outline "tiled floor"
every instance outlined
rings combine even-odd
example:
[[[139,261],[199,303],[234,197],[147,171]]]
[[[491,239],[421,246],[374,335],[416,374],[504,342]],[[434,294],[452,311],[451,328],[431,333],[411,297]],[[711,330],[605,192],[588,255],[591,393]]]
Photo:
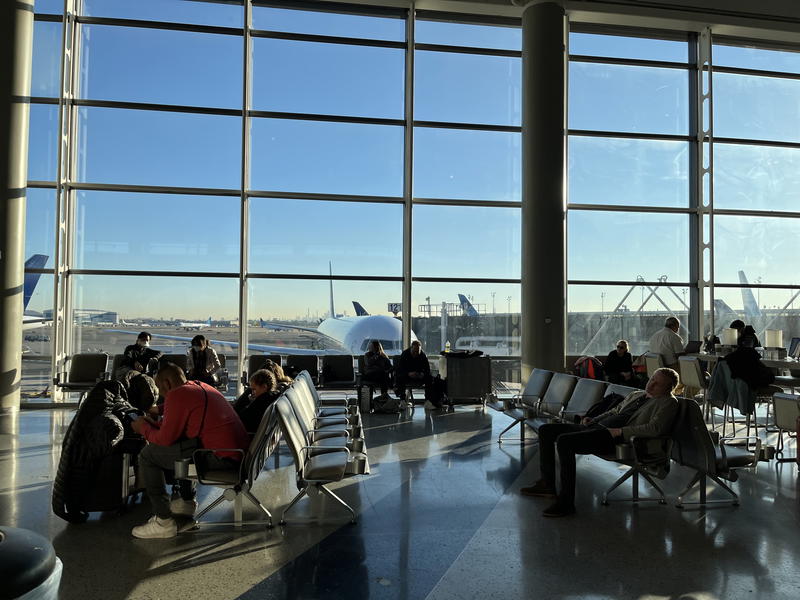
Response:
[[[58,463],[60,442],[73,412],[66,410],[23,411],[17,416],[0,417],[0,523],[32,529],[50,538],[64,564],[61,598],[78,598],[343,598],[594,598],[733,598],[794,599],[800,597],[800,515],[796,465],[763,463],[756,474],[745,473],[735,487],[742,497],[741,506],[681,511],[674,507],[675,495],[691,477],[690,471],[675,467],[665,482],[672,505],[599,504],[600,493],[618,476],[618,467],[591,456],[578,460],[578,514],[571,518],[550,520],[539,515],[547,501],[518,496],[518,488],[538,477],[536,445],[496,444],[497,433],[509,422],[502,414],[463,406],[451,413],[428,413],[418,408],[411,416],[372,415],[364,418],[372,473],[332,487],[360,513],[357,525],[350,525],[345,513],[320,496],[304,500],[290,513],[288,526],[274,529],[205,527],[172,540],[135,540],[129,529],[150,516],[146,500],[124,515],[94,514],[86,525],[69,525],[52,514],[50,506],[51,483]],[[284,447],[259,479],[255,494],[277,515],[296,491],[290,457]],[[231,516],[229,505],[215,509],[209,516],[222,520]],[[202,491],[201,498],[209,499],[214,490]],[[245,505],[245,517],[257,514]],[[312,516],[322,512],[324,523]]]

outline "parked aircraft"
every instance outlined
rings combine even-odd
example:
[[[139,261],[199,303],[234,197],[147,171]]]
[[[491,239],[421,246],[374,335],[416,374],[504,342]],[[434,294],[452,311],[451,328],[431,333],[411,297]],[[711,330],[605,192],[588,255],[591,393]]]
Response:
[[[478,311],[474,307],[464,294],[458,294],[459,302],[462,310],[462,314],[466,316],[473,317],[478,317],[479,315]]]
[[[212,320],[210,316],[209,316],[206,322],[179,322],[178,326],[187,330],[199,330],[205,327],[210,328]]]

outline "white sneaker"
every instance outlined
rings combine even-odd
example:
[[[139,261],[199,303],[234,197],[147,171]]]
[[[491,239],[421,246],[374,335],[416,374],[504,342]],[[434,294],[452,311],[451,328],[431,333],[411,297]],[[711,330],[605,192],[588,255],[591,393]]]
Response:
[[[185,500],[179,497],[178,498],[172,499],[170,503],[170,509],[173,515],[193,516],[199,506],[196,500]]]
[[[132,535],[137,538],[144,539],[169,538],[177,536],[177,523],[173,518],[161,519],[154,515],[145,524],[132,528]]]

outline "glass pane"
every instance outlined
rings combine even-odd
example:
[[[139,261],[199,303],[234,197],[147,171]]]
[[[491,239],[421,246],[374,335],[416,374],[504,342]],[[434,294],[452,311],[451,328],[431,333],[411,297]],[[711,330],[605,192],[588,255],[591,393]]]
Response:
[[[713,65],[718,66],[723,66],[773,71],[800,74],[800,52],[740,47],[714,44],[713,49]]]
[[[578,55],[614,58],[651,60],[688,63],[688,41],[665,40],[611,35],[580,33],[572,32],[569,36],[569,51],[571,55]]]
[[[56,193],[53,189],[27,188],[25,247],[25,253],[26,259],[34,254],[42,254],[50,257],[44,268],[52,268],[54,262]]]
[[[413,253],[412,276],[498,278],[519,278],[521,245],[520,238],[520,209],[493,207],[460,207],[419,205],[413,208]],[[452,251],[458,248],[462,251]]]
[[[800,335],[800,312],[796,309],[800,307],[800,289],[765,289],[744,287],[740,288],[725,288],[715,287],[714,291],[715,301],[715,332],[718,336],[722,329],[728,327],[733,320],[740,319],[753,326],[760,341],[765,342],[765,328],[782,330],[784,346],[788,348],[792,338]]]
[[[624,212],[570,211],[568,215],[568,279],[623,281],[634,281],[641,277],[646,281],[655,281],[663,277],[665,281],[689,281],[689,220],[687,215]]]
[[[629,205],[649,206],[687,207],[689,202],[689,146],[687,142],[606,138],[571,136],[569,140],[569,202],[579,204]]]
[[[241,118],[214,115],[81,107],[79,111],[79,180],[91,182],[219,188],[239,188],[241,180]]]
[[[437,356],[450,341],[451,349],[476,349],[493,356],[520,356],[520,284],[472,283],[446,283],[414,282],[412,289],[413,316],[412,327],[429,357]]]
[[[377,39],[393,41],[405,41],[405,19],[376,17],[326,12],[320,12],[253,6],[252,17],[254,29],[278,31],[294,33]]]
[[[728,144],[717,143],[714,147],[714,204],[716,208],[735,209],[758,209],[774,211],[797,211],[800,206],[800,149]]]
[[[724,73],[714,73],[714,133],[716,137],[728,137],[795,142],[800,141],[800,80],[796,80],[739,75]]]
[[[399,204],[390,204],[277,199],[269,198],[250,198],[250,241],[249,270],[256,273],[329,274],[329,263],[334,274],[382,276],[402,276],[402,237],[403,207]],[[276,215],[286,222],[303,224],[296,227],[276,227]]]
[[[256,118],[251,120],[252,136],[252,155],[251,188],[261,190],[387,196],[401,196],[403,181],[403,128],[395,126]]]
[[[127,0],[84,0],[84,9],[83,14],[88,16],[121,18],[186,23],[205,25],[231,27],[242,27],[243,21],[243,7],[229,2],[215,2],[207,0],[194,1],[188,0],[138,0],[134,2]]]
[[[417,51],[415,55],[415,92],[414,115],[417,120],[520,126],[521,83],[521,59],[515,58],[442,52]]]
[[[34,21],[34,30],[31,84],[31,96],[59,97],[61,44],[62,24],[57,22]]]
[[[714,242],[715,278],[716,282],[737,283],[755,282],[769,284],[800,284],[800,275],[796,267],[797,240],[800,235],[800,220],[791,218],[718,215],[714,216]]]
[[[43,274],[36,279],[35,275],[29,273],[26,277],[26,284],[30,283],[33,291],[24,312],[22,338],[20,342],[22,357],[21,402],[40,402],[48,400],[46,391],[52,386],[51,363],[53,330],[52,325],[53,299],[53,275]],[[52,258],[45,267],[52,268]]]
[[[426,198],[473,199],[484,200],[521,201],[521,166],[520,133],[427,128],[415,128],[414,172],[414,196]]]
[[[512,50],[521,51],[521,27],[482,25],[420,20],[415,20],[415,43],[437,44],[454,46]]]
[[[29,133],[28,176],[29,180],[55,181],[57,174],[57,148],[59,132],[58,127],[58,105],[30,104]]]
[[[400,282],[354,281],[333,281],[333,290],[337,318],[330,319],[330,282],[323,280],[250,279],[249,284],[249,317],[256,323],[264,322],[264,327],[254,333],[251,328],[251,351],[291,354],[296,350],[329,349],[356,355],[363,354],[370,339],[380,339],[388,355],[399,354],[402,349],[402,324],[388,309],[389,303],[401,303],[402,287]],[[271,323],[300,326],[304,329],[295,330],[269,327]],[[356,301],[368,312],[368,316],[356,316]]]
[[[76,268],[162,271],[186,271],[239,272],[240,199],[227,197],[144,194],[90,191],[79,191],[77,195],[76,214],[77,223],[76,234],[75,264]],[[120,219],[126,213],[128,218]]]
[[[230,108],[242,108],[242,41],[240,37],[168,30],[92,25],[84,25],[81,73],[81,97],[91,99]]]
[[[695,333],[687,331],[689,294],[688,288],[664,286],[653,287],[641,285],[625,286],[603,285],[570,285],[568,291],[568,314],[567,353],[571,355],[586,355],[607,356],[615,347],[617,341],[621,339],[628,341],[631,354],[635,357],[649,350],[649,338],[663,327],[665,318],[670,315],[676,316],[682,324],[679,334],[685,342],[691,339],[700,339]]]
[[[404,108],[404,82],[405,52],[400,49],[319,43],[262,38],[254,38],[253,43],[253,108],[259,110],[402,119]]]
[[[64,2],[63,0],[35,0],[34,5],[34,11],[38,14],[56,14],[60,15],[63,14]]]
[[[688,71],[674,69],[572,62],[570,66],[569,95],[569,129],[598,130],[643,133],[688,134],[689,122],[688,97]]]

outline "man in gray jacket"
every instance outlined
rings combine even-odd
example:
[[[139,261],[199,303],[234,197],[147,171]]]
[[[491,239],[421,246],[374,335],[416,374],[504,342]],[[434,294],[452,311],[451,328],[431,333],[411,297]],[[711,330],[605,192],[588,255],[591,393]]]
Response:
[[[644,391],[633,392],[614,408],[592,419],[584,418],[580,424],[556,423],[542,425],[539,430],[539,446],[541,479],[532,486],[520,489],[523,495],[547,497],[556,497],[555,476],[555,458],[557,450],[559,459],[561,488],[555,503],[543,512],[543,516],[554,517],[566,516],[575,513],[574,503],[577,454],[615,454],[615,444],[628,441],[633,437],[655,437],[669,434],[678,411],[678,403],[672,392],[680,381],[677,372],[669,368],[661,368],[654,372]]]

